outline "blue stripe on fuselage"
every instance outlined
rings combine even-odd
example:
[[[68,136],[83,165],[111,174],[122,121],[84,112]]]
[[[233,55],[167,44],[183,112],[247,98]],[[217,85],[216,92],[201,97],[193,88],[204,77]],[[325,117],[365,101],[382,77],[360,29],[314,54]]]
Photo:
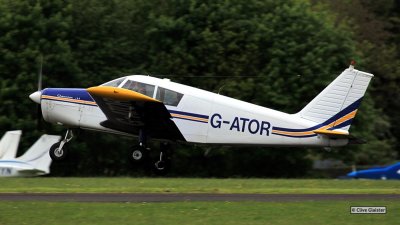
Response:
[[[81,100],[95,102],[86,89],[78,88],[47,88],[42,91],[42,95],[46,95],[63,98],[68,98],[77,100]]]

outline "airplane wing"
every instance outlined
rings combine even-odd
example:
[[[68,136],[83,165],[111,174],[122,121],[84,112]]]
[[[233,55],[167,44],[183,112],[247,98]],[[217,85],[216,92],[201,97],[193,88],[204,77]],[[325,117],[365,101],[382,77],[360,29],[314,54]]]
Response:
[[[96,86],[87,89],[90,94],[108,119],[100,124],[105,127],[123,132],[134,134],[138,134],[140,129],[144,129],[150,137],[159,139],[180,140],[185,140],[182,134],[171,119],[171,115],[163,103],[155,99],[134,91],[126,89],[106,86]]]

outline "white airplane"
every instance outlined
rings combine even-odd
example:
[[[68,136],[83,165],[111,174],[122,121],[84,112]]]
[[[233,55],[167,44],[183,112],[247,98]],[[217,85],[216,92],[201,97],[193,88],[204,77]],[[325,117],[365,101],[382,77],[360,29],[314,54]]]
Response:
[[[319,146],[324,147],[343,146],[349,143],[351,137],[348,131],[373,74],[356,70],[352,64],[348,69],[344,70],[338,77],[307,105],[299,112],[295,114],[288,114],[203,90],[173,82],[168,79],[160,79],[149,76],[137,75],[128,76],[113,80],[102,85],[85,89],[57,88],[49,88],[35,92],[29,96],[35,102],[40,104],[44,120],[48,122],[66,126],[68,129],[64,139],[50,148],[50,154],[54,160],[65,158],[66,151],[63,146],[73,138],[72,129],[79,128],[89,130],[106,132],[125,135],[137,136],[140,144],[133,149],[132,156],[134,160],[142,160],[147,154],[147,143],[150,138],[161,141],[160,150],[160,158],[155,164],[155,168],[161,171],[165,169],[168,161],[168,143],[180,142],[231,145],[286,146]]]
[[[21,130],[17,130],[13,131],[9,131],[4,134],[0,141],[0,159],[14,159],[16,156],[19,143],[22,132]]]
[[[44,175],[50,172],[49,168],[52,161],[48,153],[48,149],[56,142],[60,141],[61,136],[52,135],[48,135],[44,134],[27,150],[25,154],[17,158],[13,157],[12,159],[0,159],[0,177],[33,176]]]

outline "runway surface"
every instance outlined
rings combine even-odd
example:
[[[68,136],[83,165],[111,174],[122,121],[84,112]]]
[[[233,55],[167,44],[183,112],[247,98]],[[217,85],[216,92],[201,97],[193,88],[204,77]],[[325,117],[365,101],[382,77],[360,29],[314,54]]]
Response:
[[[268,202],[291,202],[314,201],[320,201],[333,200],[340,201],[363,200],[393,200],[400,201],[400,195],[392,194],[208,194],[204,193],[200,194],[194,194],[148,193],[143,194],[139,193],[53,193],[0,193],[0,201],[35,201],[58,202],[181,202],[204,201],[232,202],[245,201]]]

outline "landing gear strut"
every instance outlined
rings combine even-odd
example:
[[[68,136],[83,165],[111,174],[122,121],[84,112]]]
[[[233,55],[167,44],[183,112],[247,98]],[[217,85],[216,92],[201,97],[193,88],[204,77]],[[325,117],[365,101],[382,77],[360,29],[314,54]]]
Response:
[[[139,144],[138,146],[134,146],[133,149],[131,157],[134,162],[137,163],[145,161],[148,157],[150,148],[147,148],[146,146],[147,144],[145,132],[142,128],[139,132]]]
[[[157,160],[155,162],[152,154],[150,154],[150,149],[147,145],[147,138],[148,138],[146,130],[143,126],[139,131],[138,137],[139,139],[139,145],[134,146],[131,156],[131,158],[134,164],[138,165],[145,162],[147,168],[154,171],[157,175],[164,175],[169,171],[171,163],[171,144],[167,142],[160,142],[160,149],[159,156],[157,156]]]
[[[171,147],[169,143],[160,143],[160,151],[159,160],[154,163],[156,173],[160,174],[164,174],[167,173],[171,166]]]
[[[52,145],[49,151],[49,154],[52,160],[56,161],[60,161],[66,158],[68,152],[66,148],[65,149],[65,144],[69,142],[74,137],[71,129],[68,129],[65,136],[63,140]]]

